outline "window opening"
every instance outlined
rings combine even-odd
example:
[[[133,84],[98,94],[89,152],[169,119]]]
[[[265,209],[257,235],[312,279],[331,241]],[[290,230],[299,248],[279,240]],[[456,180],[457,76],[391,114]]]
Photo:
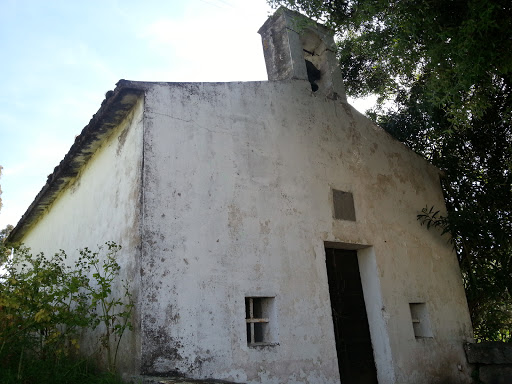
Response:
[[[409,303],[410,309],[413,328],[416,339],[423,338],[433,338],[433,334],[431,328],[426,303]]]
[[[246,297],[245,300],[247,337],[247,341],[248,345],[271,344],[274,342],[269,324],[271,316],[273,301],[274,298],[268,297]]]
[[[319,69],[310,61],[306,59],[305,61],[306,63],[306,67],[308,79],[310,83],[312,91],[315,92],[319,89],[319,87],[316,82],[321,79],[321,73]]]

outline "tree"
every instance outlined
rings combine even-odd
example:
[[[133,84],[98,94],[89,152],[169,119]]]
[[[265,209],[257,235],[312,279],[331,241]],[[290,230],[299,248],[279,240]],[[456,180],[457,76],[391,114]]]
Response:
[[[436,207],[427,207],[419,217],[429,226],[437,226],[451,234],[463,275],[476,338],[480,340],[511,340],[512,314],[512,137],[512,4],[507,0],[422,0],[413,2],[402,0],[389,1],[377,0],[268,0],[273,5],[285,5],[327,24],[337,32],[340,64],[348,94],[355,97],[376,93],[379,97],[377,107],[367,113],[386,130],[444,171],[443,186],[448,213],[447,217],[439,216]]]
[[[8,246],[7,248],[6,240],[10,232],[12,231],[13,227],[12,225],[7,225],[4,229],[0,231],[0,266],[6,261],[8,256],[10,253]],[[0,185],[0,211],[2,207],[2,201],[1,197],[2,191]],[[3,168],[0,164],[0,178],[2,171]]]
[[[13,226],[9,224],[4,229],[0,231],[0,266],[4,264],[11,252],[9,247],[7,246],[6,241],[8,236],[14,227]]]
[[[433,105],[442,105],[458,123],[464,124],[470,116],[480,116],[493,100],[486,90],[501,86],[510,86],[512,63],[512,45],[510,27],[512,15],[512,6],[508,0],[422,0],[413,2],[400,0],[393,1],[373,0],[269,0],[272,5],[283,4],[323,21],[337,32],[340,39],[340,62],[348,92],[354,97],[374,93],[384,98],[395,95],[398,89],[408,89],[422,76],[422,84]]]

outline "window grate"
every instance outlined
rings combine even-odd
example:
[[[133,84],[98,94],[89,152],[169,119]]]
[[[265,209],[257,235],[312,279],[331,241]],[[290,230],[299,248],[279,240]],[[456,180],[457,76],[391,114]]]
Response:
[[[265,297],[245,297],[246,316],[247,338],[248,345],[263,345],[271,343],[271,334],[269,326],[270,318],[269,314],[270,314],[273,298]]]

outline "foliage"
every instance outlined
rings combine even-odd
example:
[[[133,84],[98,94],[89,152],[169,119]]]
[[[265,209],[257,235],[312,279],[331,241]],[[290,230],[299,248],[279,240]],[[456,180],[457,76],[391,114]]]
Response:
[[[110,372],[101,371],[91,359],[63,357],[57,363],[47,360],[42,360],[31,358],[26,358],[24,366],[23,376],[20,380],[16,367],[8,366],[0,366],[0,384],[73,384],[77,383],[96,384],[122,384],[124,383],[119,376]]]
[[[476,340],[512,342],[512,299],[510,295],[512,287],[512,280],[510,276],[511,250],[510,239],[500,239],[502,244],[492,244],[497,242],[484,231],[488,228],[479,229],[472,225],[463,217],[449,217],[441,215],[439,211],[426,207],[418,217],[420,221],[429,228],[434,227],[440,228],[443,234],[450,233],[452,242],[456,250],[464,277],[467,297]]]
[[[79,289],[86,284],[86,278],[78,271],[72,270],[64,265],[65,253],[55,254],[51,259],[46,259],[42,253],[34,257],[25,249],[21,249],[16,252],[16,257],[6,262],[5,267],[7,272],[3,277],[0,294],[1,319],[0,338],[1,342],[0,351],[6,363],[16,358],[21,368],[24,355],[28,355],[43,359],[51,358],[56,360],[61,356],[70,352],[77,343],[78,335],[78,328],[88,325],[88,309],[87,298]]]
[[[448,213],[441,221],[439,217],[434,218],[436,223],[451,234],[463,275],[469,307],[477,340],[511,340],[512,318],[512,213],[512,131],[510,120],[506,120],[506,111],[512,103],[511,92],[506,88],[491,89],[493,103],[480,118],[475,117],[464,127],[458,127],[451,123],[446,113],[441,108],[432,106],[424,97],[420,87],[414,87],[402,103],[401,109],[380,117],[379,122],[390,132],[412,148],[429,159],[445,173],[442,181]]]
[[[463,125],[469,116],[480,116],[492,102],[486,92],[504,79],[509,83],[512,69],[512,46],[510,26],[512,15],[512,4],[506,0],[459,0],[455,1],[435,0],[405,1],[359,0],[268,0],[275,6],[281,4],[303,12],[312,17],[323,21],[337,32],[340,38],[340,62],[348,92],[356,97],[372,93],[385,97],[396,94],[399,89],[409,89],[422,75],[425,94],[433,105],[446,107],[453,118]]]
[[[11,254],[11,249],[7,246],[6,241],[8,236],[14,227],[10,224],[0,231],[0,266],[2,266],[5,262],[10,254]]]
[[[47,259],[42,253],[33,257],[27,248],[19,248],[4,265],[4,272],[0,278],[0,369],[15,375],[19,381],[24,381],[37,365],[48,364],[57,367],[64,362],[68,365],[71,358],[76,357],[82,332],[87,329],[93,330],[101,324],[106,328],[101,337],[101,345],[106,349],[109,371],[114,371],[119,341],[125,330],[131,327],[129,320],[133,305],[127,287],[121,299],[112,294],[113,283],[124,283],[119,278],[120,267],[115,258],[120,247],[113,243],[107,243],[107,253],[105,257],[100,256],[100,252],[92,252],[87,249],[81,251],[78,260],[74,263],[68,262],[64,250]],[[110,351],[112,342],[116,348],[114,356]]]
[[[119,272],[121,267],[116,260],[116,255],[122,248],[113,242],[108,242],[104,244],[108,249],[103,261],[99,252],[93,252],[87,248],[80,250],[80,257],[77,263],[78,268],[82,271],[92,272],[95,283],[94,285],[86,284],[85,290],[91,299],[91,307],[94,311],[91,318],[93,329],[102,324],[104,332],[100,338],[101,346],[106,349],[108,367],[109,371],[114,372],[116,367],[117,354],[122,336],[127,329],[131,330],[132,326],[129,320],[131,316],[133,305],[128,285],[123,281],[117,281]],[[112,288],[114,283],[123,284],[122,287],[117,287],[122,293],[121,297],[117,296],[112,296]],[[121,299],[128,300],[127,304]]]
[[[348,94],[357,97],[373,93],[379,96],[379,105],[368,114],[386,130],[441,169],[444,174],[442,181],[448,215],[443,217],[433,209],[425,209],[420,217],[426,225],[440,227],[451,234],[463,275],[470,311],[477,340],[511,340],[512,244],[512,82],[512,2],[505,0],[422,0],[418,1],[346,0],[268,0],[273,5],[285,5],[326,23],[338,33],[340,64]]]

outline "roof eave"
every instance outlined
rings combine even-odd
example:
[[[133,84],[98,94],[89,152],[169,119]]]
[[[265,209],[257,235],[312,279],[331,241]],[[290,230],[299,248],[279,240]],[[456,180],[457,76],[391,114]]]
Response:
[[[121,80],[117,84],[115,90],[108,93],[99,110],[93,116],[88,124],[75,139],[73,144],[64,158],[48,177],[46,183],[37,195],[8,237],[7,241],[12,244],[20,243],[24,236],[37,221],[44,215],[47,210],[72,179],[78,175],[80,169],[85,165],[105,139],[110,136],[114,128],[120,124],[134,106],[139,98],[143,96],[147,87],[146,83]]]

